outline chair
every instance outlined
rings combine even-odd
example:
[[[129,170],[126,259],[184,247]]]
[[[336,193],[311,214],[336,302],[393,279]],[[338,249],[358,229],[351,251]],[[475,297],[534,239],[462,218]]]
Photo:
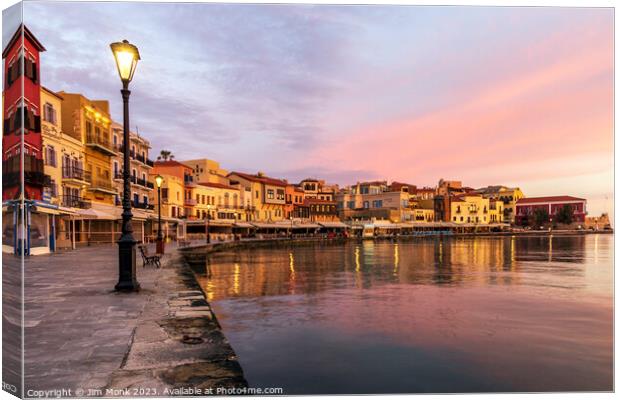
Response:
[[[144,245],[139,245],[138,247],[140,251],[143,261],[143,268],[150,264],[154,265],[158,268],[162,267],[161,266],[160,261],[160,257],[159,255],[155,255],[151,256],[148,254],[148,250],[146,246]]]

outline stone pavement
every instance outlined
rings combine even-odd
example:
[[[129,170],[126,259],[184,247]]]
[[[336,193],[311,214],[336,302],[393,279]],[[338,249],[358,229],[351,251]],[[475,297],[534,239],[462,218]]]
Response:
[[[82,248],[72,251],[28,258],[25,270],[25,396],[31,390],[70,389],[75,396],[98,395],[170,395],[163,390],[174,388],[242,387],[247,385],[233,351],[224,336],[191,271],[181,260],[174,250],[169,247],[161,269],[143,268],[139,253],[137,273],[142,289],[137,293],[117,293],[113,291],[118,275],[118,251],[116,246],[102,245]]]

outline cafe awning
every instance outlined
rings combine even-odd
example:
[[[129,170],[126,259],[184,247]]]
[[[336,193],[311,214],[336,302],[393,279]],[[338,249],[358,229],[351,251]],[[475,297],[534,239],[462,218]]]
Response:
[[[349,226],[344,223],[339,221],[332,221],[328,222],[318,222],[319,225],[326,228],[346,228]]]

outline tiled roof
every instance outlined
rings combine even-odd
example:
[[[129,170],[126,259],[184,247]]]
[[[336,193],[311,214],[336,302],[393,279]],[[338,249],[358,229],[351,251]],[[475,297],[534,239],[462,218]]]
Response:
[[[238,172],[232,171],[228,176],[232,175],[236,175],[248,180],[265,184],[277,186],[287,186],[288,184],[286,181],[265,176],[261,176],[249,174]]]
[[[164,161],[156,161],[154,162],[154,166],[160,166],[164,167],[175,166],[182,166],[186,168],[192,169],[191,167],[187,165],[182,163],[175,160],[168,160]]]
[[[214,182],[199,182],[198,185],[209,187],[237,190],[238,189],[232,186],[220,183]]]
[[[586,199],[571,196],[563,195],[561,196],[557,196],[535,197],[531,197],[519,199],[516,204],[518,205],[533,203],[557,202],[569,202],[586,201]]]

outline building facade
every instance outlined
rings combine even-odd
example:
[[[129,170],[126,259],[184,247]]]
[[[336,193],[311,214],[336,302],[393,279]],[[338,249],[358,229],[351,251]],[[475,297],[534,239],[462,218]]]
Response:
[[[531,224],[531,217],[535,214],[536,210],[540,210],[544,212],[548,215],[550,224],[556,221],[556,215],[566,204],[572,209],[572,219],[574,223],[584,224],[586,216],[586,199],[564,195],[562,196],[535,197],[523,198],[517,201],[516,207],[515,224],[522,226],[526,226]]]
[[[228,176],[231,184],[240,186],[245,193],[250,192],[252,199],[252,215],[250,220],[254,221],[277,222],[285,219],[286,192],[287,182],[283,180],[269,177],[260,172],[256,174],[250,174],[238,172],[231,172]]]
[[[149,141],[134,132],[130,132],[130,171],[131,193],[130,198],[132,207],[150,212],[154,207],[151,201],[153,197],[154,185],[153,181],[149,178],[150,172],[154,165],[153,161],[149,157],[149,152],[151,148]],[[111,159],[111,165],[114,187],[116,192],[115,199],[115,204],[122,207],[123,185],[123,149],[124,145],[123,140],[123,126],[113,121],[111,125],[112,135],[112,146],[115,151],[115,155]]]

